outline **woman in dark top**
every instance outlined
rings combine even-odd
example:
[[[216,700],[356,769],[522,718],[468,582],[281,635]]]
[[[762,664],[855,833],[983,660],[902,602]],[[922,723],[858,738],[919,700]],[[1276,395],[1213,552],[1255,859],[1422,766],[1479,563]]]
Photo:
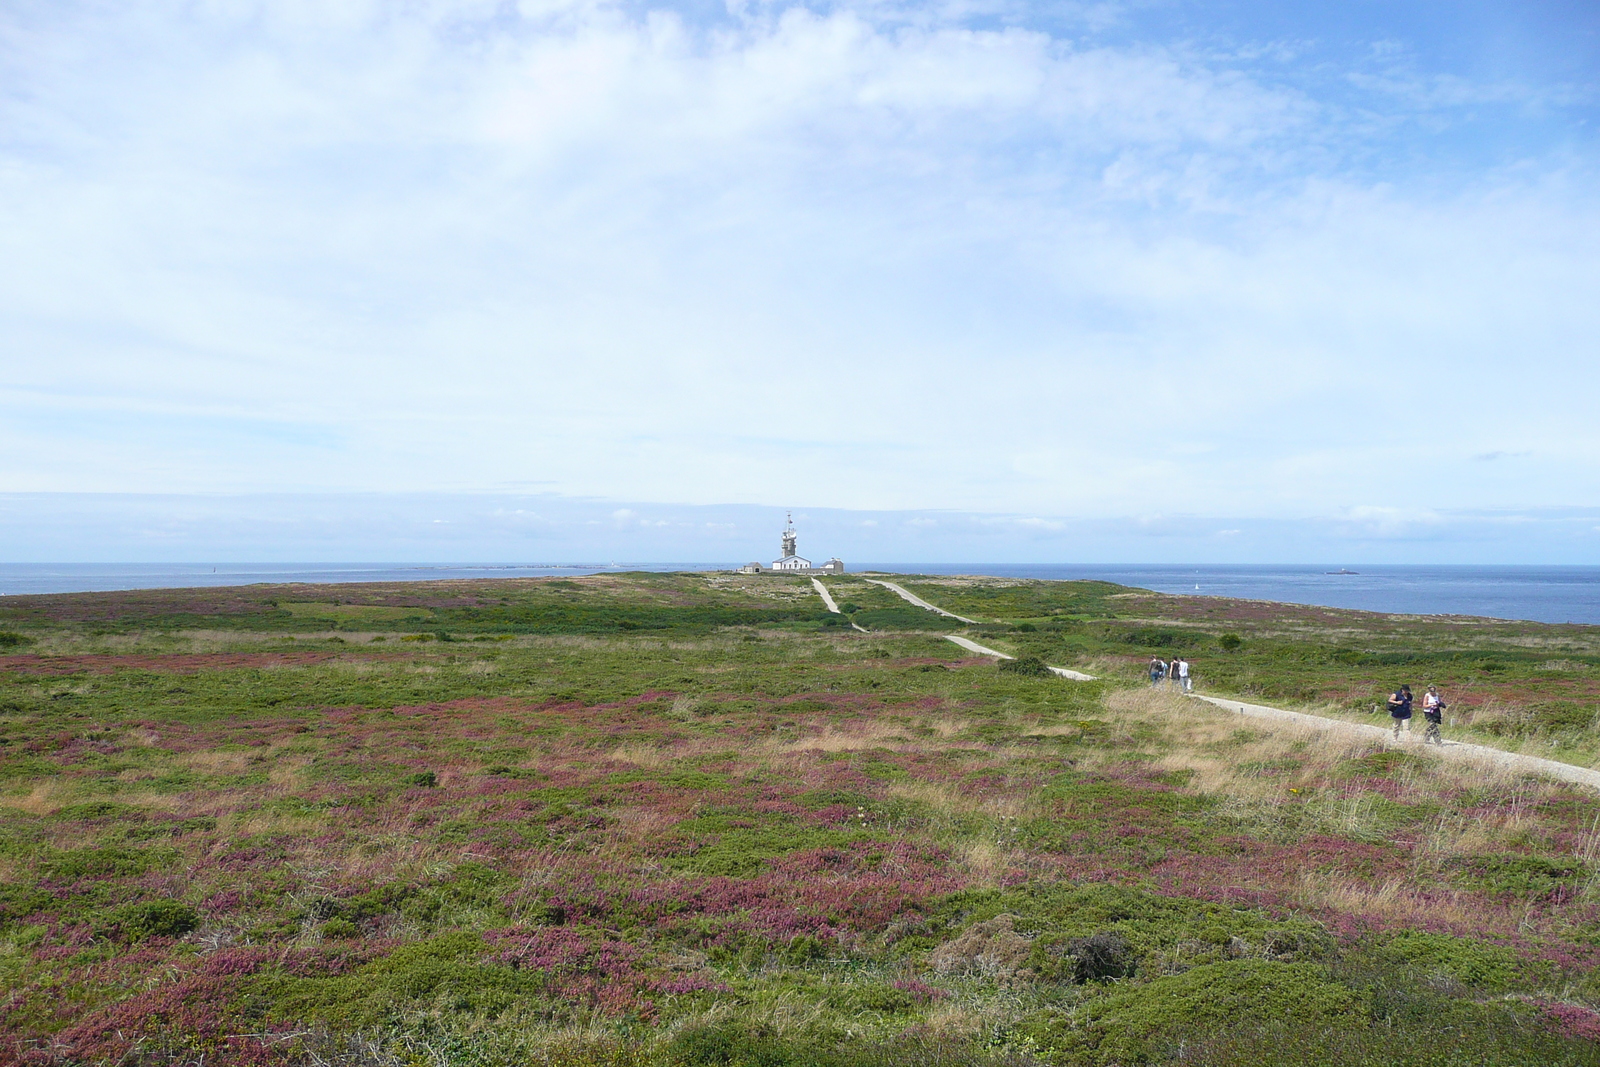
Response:
[[[1388,699],[1389,712],[1394,724],[1393,729],[1395,740],[1400,739],[1402,728],[1409,730],[1409,721],[1412,716],[1412,707],[1413,699],[1411,691],[1408,685],[1402,685],[1396,692],[1392,693]]]

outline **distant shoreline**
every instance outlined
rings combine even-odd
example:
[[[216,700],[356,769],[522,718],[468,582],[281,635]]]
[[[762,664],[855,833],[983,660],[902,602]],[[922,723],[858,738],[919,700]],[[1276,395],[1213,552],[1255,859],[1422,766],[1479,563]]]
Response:
[[[1547,623],[1600,624],[1600,565],[1361,565],[1360,573],[1341,573],[1334,564],[1248,565],[959,564],[854,562],[846,558],[847,573],[874,571],[891,574],[968,575],[1041,580],[1100,580],[1170,594],[1212,596],[1409,615],[1467,616]],[[0,595],[87,593],[142,589],[218,587],[274,583],[325,584],[566,576],[623,571],[733,571],[738,562],[608,562],[589,563],[358,563],[342,562],[266,563],[54,563],[0,564]]]

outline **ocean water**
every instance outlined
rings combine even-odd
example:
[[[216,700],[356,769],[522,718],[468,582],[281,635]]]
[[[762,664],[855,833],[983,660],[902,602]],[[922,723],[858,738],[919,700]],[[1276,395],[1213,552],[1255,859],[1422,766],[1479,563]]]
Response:
[[[1151,565],[1004,565],[896,565],[893,570],[934,574],[979,573],[988,575],[1053,579],[1095,579],[1164,592],[1243,598],[1393,613],[1463,615],[1557,623],[1600,624],[1600,566],[1551,566],[1283,565],[1173,566]]]
[[[1221,566],[863,563],[849,569],[931,574],[978,574],[1049,579],[1096,579],[1165,592],[1244,598],[1408,614],[1455,614],[1558,623],[1600,624],[1600,566],[1342,566],[1338,565]],[[734,563],[664,563],[597,562],[584,564],[421,564],[387,563],[160,564],[0,564],[0,595],[293,582],[330,583],[569,575],[627,569],[660,571],[730,569]],[[1358,573],[1329,573],[1347,569]]]

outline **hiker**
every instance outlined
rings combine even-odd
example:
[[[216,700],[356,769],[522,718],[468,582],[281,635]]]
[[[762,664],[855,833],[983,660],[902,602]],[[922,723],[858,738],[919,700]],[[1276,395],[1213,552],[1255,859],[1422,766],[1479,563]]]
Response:
[[[1387,702],[1390,714],[1394,724],[1393,731],[1395,740],[1400,740],[1402,725],[1407,732],[1410,728],[1409,722],[1412,716],[1412,708],[1413,698],[1409,685],[1401,685],[1399,689],[1390,695]]]
[[[1432,742],[1442,746],[1441,726],[1443,712],[1447,706],[1443,701],[1437,686],[1429,684],[1423,699],[1423,708],[1426,725],[1424,743]]]
[[[1179,685],[1179,658],[1175,656],[1168,666],[1168,685],[1169,689],[1176,689]]]
[[[1190,665],[1186,659],[1180,657],[1177,662],[1177,670],[1180,690],[1186,693],[1191,692]]]
[[[1152,687],[1158,687],[1165,674],[1166,665],[1158,656],[1154,656],[1149,666],[1149,674]]]

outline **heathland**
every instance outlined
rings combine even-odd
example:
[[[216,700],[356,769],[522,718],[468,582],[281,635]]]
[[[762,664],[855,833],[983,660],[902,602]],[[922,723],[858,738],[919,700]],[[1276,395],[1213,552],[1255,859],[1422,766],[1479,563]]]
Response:
[[[996,1064],[1600,1065],[1600,793],[1313,728],[1247,721],[1147,683],[1151,656],[1188,658],[1201,690],[1366,722],[1394,685],[1439,683],[1451,705],[1446,735],[1590,766],[1600,759],[1600,628],[1402,616],[1156,594],[1101,583],[900,577],[917,596],[979,622],[963,627],[851,575],[826,580],[844,615],[827,613],[807,579],[717,574],[625,574],[582,578],[150,591],[5,598],[0,610],[0,1061],[36,1064],[715,1065],[761,1067]],[[1004,667],[944,640],[958,632],[1019,657]],[[1099,676],[1079,683],[1027,670],[1039,660]]]

